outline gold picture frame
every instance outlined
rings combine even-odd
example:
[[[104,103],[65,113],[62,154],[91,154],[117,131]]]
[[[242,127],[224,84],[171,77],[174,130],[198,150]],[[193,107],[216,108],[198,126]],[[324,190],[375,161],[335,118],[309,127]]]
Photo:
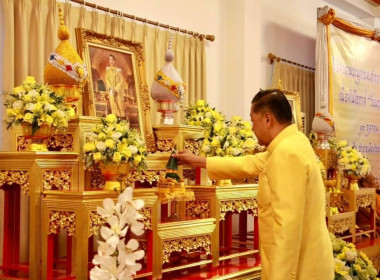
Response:
[[[83,97],[83,107],[84,115],[91,116],[104,116],[108,113],[112,113],[121,118],[129,121],[131,127],[139,130],[142,137],[145,141],[149,152],[154,152],[156,149],[156,145],[150,118],[150,97],[145,75],[143,49],[142,43],[130,41],[120,38],[98,33],[90,30],[80,28],[76,28],[76,35],[78,51],[87,67],[89,75],[89,80],[85,87]]]
[[[299,92],[288,91],[286,90],[282,90],[288,100],[290,105],[292,109],[292,113],[293,115],[294,121],[298,128],[301,132],[304,132],[304,126],[302,121],[301,106],[301,101]]]

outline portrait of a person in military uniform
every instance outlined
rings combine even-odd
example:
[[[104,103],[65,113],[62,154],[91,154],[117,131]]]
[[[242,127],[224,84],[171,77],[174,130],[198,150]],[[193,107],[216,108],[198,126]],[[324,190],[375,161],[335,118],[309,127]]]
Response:
[[[95,108],[95,115],[103,117],[111,113],[121,118],[129,121],[131,127],[140,130],[140,120],[138,98],[136,90],[136,74],[134,70],[134,66],[132,54],[117,50],[95,46],[89,46],[89,54],[91,70],[91,83]]]

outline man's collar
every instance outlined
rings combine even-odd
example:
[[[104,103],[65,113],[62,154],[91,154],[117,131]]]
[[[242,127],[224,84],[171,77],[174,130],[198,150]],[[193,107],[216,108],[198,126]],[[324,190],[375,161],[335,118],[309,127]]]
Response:
[[[267,148],[267,152],[268,150],[271,154],[274,151],[277,146],[281,141],[289,136],[298,132],[297,126],[295,124],[291,124],[282,130],[271,142]]]

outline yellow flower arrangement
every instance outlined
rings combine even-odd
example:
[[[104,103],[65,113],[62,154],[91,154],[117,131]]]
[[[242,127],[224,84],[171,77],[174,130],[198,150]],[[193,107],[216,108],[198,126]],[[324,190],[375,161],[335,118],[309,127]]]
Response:
[[[364,253],[357,251],[354,244],[348,243],[337,237],[332,234],[330,234],[333,249],[333,253],[335,262],[335,276],[334,280],[345,280],[349,279],[354,280],[377,280],[377,271],[374,267],[372,263]]]
[[[252,131],[250,123],[247,121],[243,121],[241,117],[237,116],[232,117],[230,121],[226,121],[225,117],[219,112],[212,108],[203,100],[198,100],[194,106],[190,106],[186,112],[186,116],[185,120],[186,124],[195,125],[204,127],[204,137],[200,153],[205,156],[240,156],[254,152],[259,147],[256,139]]]
[[[64,96],[59,95],[52,91],[48,86],[37,84],[34,77],[28,76],[20,86],[16,87],[10,92],[5,93],[6,97],[4,104],[7,109],[7,117],[6,121],[8,130],[14,124],[28,123],[32,125],[32,136],[36,132],[39,127],[44,124],[51,125],[59,129],[64,129],[68,127],[68,121],[75,116],[74,109],[66,104],[64,101]]]
[[[113,114],[109,114],[105,118],[101,118],[102,124],[93,128],[93,133],[86,142],[83,147],[86,161],[86,166],[90,167],[95,163],[113,164],[118,165],[122,163],[129,163],[130,167],[136,168],[138,170],[146,169],[145,159],[147,155],[147,151],[145,143],[142,140],[139,132],[134,129],[130,129],[129,123],[117,117]]]
[[[206,138],[212,136],[214,129],[215,129],[220,131],[223,127],[223,123],[225,122],[225,116],[221,114],[221,112],[216,111],[215,108],[211,108],[206,101],[202,100],[198,100],[195,105],[189,106],[186,111],[185,120],[185,124],[197,126],[200,126],[204,128],[204,134]]]
[[[349,176],[354,176],[359,178],[368,175],[371,169],[370,164],[367,158],[363,156],[360,152],[348,144],[346,140],[343,140],[338,142],[334,143],[334,148],[337,154],[338,162],[339,169]]]
[[[255,150],[259,148],[258,143],[252,131],[250,123],[247,121],[243,121],[240,116],[233,116],[231,120],[222,124],[218,123],[214,124],[214,135],[204,140],[201,153],[207,156],[220,156],[224,157],[233,156],[240,156],[254,153]],[[221,129],[215,129],[216,126],[221,126]]]

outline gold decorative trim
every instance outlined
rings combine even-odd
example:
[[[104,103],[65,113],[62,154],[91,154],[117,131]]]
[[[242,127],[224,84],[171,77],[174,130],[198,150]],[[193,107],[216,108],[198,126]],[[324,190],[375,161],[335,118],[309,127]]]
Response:
[[[47,142],[47,146],[49,151],[64,151],[71,152],[75,149],[73,149],[73,145],[74,139],[73,134],[69,133],[71,134],[54,134],[49,138]]]
[[[330,228],[330,232],[335,233],[342,233],[348,230],[352,227],[354,226],[353,219],[350,217],[346,217],[342,219],[333,219],[331,222]],[[335,217],[337,216],[336,214]]]
[[[170,240],[166,241],[163,242],[163,263],[168,263],[169,261],[170,254],[173,252],[178,252],[185,251],[188,253],[193,250],[200,248],[204,249],[206,251],[206,255],[209,255],[211,252],[211,239],[209,235],[204,235],[202,236],[198,236],[186,238]]]
[[[4,184],[10,185],[15,184],[19,185],[23,193],[28,195],[29,193],[29,173],[28,171],[8,170],[0,170],[0,189]]]
[[[194,181],[196,180],[196,170],[194,169],[184,169],[183,172],[183,178],[186,179],[184,178]]]
[[[95,211],[91,211],[90,214],[90,237],[94,235],[98,235],[99,228],[104,224],[106,223],[106,220],[99,214]]]
[[[31,143],[31,140],[29,139],[25,139],[24,136],[20,135],[18,135],[16,141],[16,150],[19,151],[25,151],[27,150],[27,146]]]
[[[195,155],[199,155],[200,154],[200,150],[202,145],[202,142],[200,140],[190,139],[186,139],[184,143],[184,149],[187,149],[194,153]]]
[[[94,168],[92,169],[91,170],[91,188],[96,189],[101,189],[103,188],[105,184],[105,180],[101,173],[101,172],[100,168]]]
[[[246,211],[254,216],[258,216],[258,208],[256,199],[244,199],[240,200],[232,200],[220,201],[220,219],[223,220],[225,219],[225,216],[227,212],[235,212],[239,213],[243,211]]]
[[[172,151],[174,149],[175,143],[173,140],[163,140],[161,139],[156,141],[157,149],[158,151],[165,152]]]
[[[140,221],[144,224],[145,228],[150,230],[151,228],[151,210],[153,210],[149,207],[145,208],[143,208],[137,212],[143,216],[143,217]]]
[[[166,171],[164,170],[146,170],[139,172],[135,170],[129,172],[125,178],[125,181],[126,185],[130,185],[136,181],[138,181],[142,183],[147,182],[150,184],[154,182],[158,182],[160,177],[165,177]]]
[[[67,228],[68,234],[68,236],[75,236],[76,226],[76,216],[74,212],[64,211],[51,211],[50,213],[49,230],[49,234],[58,234],[60,229],[64,229]]]
[[[150,100],[149,89],[147,85],[141,84],[140,87],[140,92],[143,93],[141,97],[143,98],[141,98],[143,105],[143,110],[149,112],[151,107],[150,102]]]
[[[375,209],[376,205],[376,198],[375,193],[370,193],[372,194],[367,194],[361,195],[363,194],[357,194],[356,199],[356,209],[354,210],[358,211],[360,207],[365,207],[369,206],[373,209]]]
[[[43,172],[43,190],[70,190],[71,188],[71,171],[69,170],[47,170]]]
[[[198,200],[196,201],[190,201],[186,202],[186,215],[187,217],[196,218],[209,218],[210,216],[209,200]]]
[[[351,206],[349,197],[345,193],[341,193],[339,194],[330,196],[330,207],[337,207],[340,214],[341,213],[351,211]]]

